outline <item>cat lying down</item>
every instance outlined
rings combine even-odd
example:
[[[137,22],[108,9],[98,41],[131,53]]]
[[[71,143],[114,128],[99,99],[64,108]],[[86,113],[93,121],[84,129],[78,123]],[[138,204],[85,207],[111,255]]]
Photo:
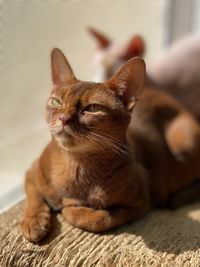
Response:
[[[162,92],[155,91],[151,88],[143,88],[145,77],[145,65],[143,60],[139,58],[129,60],[120,70],[104,83],[83,82],[76,79],[70,66],[62,52],[58,49],[54,49],[51,56],[53,88],[46,107],[46,117],[52,135],[52,139],[39,158],[28,171],[26,175],[25,188],[27,196],[25,214],[21,226],[22,233],[29,241],[38,242],[45,236],[50,228],[51,209],[55,209],[60,211],[68,223],[79,228],[94,232],[102,232],[139,218],[154,207],[166,207],[171,197],[177,192],[194,182],[196,177],[200,177],[200,126],[196,121],[178,102]]]

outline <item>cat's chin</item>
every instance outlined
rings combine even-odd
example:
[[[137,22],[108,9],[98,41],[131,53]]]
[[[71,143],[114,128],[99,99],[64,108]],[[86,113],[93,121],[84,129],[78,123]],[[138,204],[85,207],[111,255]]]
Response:
[[[65,150],[66,151],[70,151],[81,150],[79,149],[83,146],[80,144],[79,144],[78,140],[74,140],[77,139],[72,135],[68,133],[67,133],[64,131],[63,131],[59,133],[55,135],[54,134],[54,139],[59,147]]]
[[[67,133],[63,131],[55,135],[55,138],[58,145],[63,148],[67,150],[74,147],[75,146],[75,142],[73,137],[72,135]]]

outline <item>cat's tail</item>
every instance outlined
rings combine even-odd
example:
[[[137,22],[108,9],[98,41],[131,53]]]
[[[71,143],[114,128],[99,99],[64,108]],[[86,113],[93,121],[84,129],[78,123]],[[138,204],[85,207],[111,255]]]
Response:
[[[166,127],[165,136],[168,147],[176,159],[182,161],[190,159],[196,158],[200,161],[200,126],[196,120],[189,113],[185,112],[182,112],[174,118]]]

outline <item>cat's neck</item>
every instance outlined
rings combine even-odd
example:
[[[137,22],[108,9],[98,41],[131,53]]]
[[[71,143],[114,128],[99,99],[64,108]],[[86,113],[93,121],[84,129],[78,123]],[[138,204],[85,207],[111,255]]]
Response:
[[[122,162],[125,162],[130,160],[132,156],[128,148],[117,152],[105,147],[98,150],[86,149],[65,149],[59,146],[55,140],[52,140],[53,144],[57,151],[63,159],[64,160],[69,161],[69,160],[75,164],[81,165],[87,167],[102,168],[100,167],[106,168],[110,168],[112,164],[112,166],[116,166],[121,165]],[[126,145],[125,142],[124,145]]]

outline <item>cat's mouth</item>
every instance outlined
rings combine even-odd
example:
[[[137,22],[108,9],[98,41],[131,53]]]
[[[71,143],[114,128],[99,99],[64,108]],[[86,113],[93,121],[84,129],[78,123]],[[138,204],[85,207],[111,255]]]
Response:
[[[74,147],[75,143],[75,140],[73,132],[70,130],[63,129],[59,131],[55,136],[57,141],[60,146],[66,149],[67,148]]]
[[[74,134],[74,130],[69,126],[64,126],[62,131],[64,131],[62,132],[68,136],[73,136]]]
[[[85,131],[78,126],[74,125],[65,125],[63,126],[59,125],[59,127],[51,127],[51,132],[57,141],[60,146],[65,148],[66,149],[71,149],[77,147],[81,147],[79,146],[88,143],[86,142],[86,138],[84,138],[86,134]]]
[[[65,125],[57,131],[55,135],[57,140],[62,146],[63,147],[72,147],[76,146],[80,144],[80,132],[76,129],[73,128],[69,125]]]
[[[65,127],[61,127],[63,128],[61,129],[60,130],[57,134],[57,135],[62,137],[65,138],[70,138],[74,137],[74,131],[71,127],[67,126],[63,126]]]

